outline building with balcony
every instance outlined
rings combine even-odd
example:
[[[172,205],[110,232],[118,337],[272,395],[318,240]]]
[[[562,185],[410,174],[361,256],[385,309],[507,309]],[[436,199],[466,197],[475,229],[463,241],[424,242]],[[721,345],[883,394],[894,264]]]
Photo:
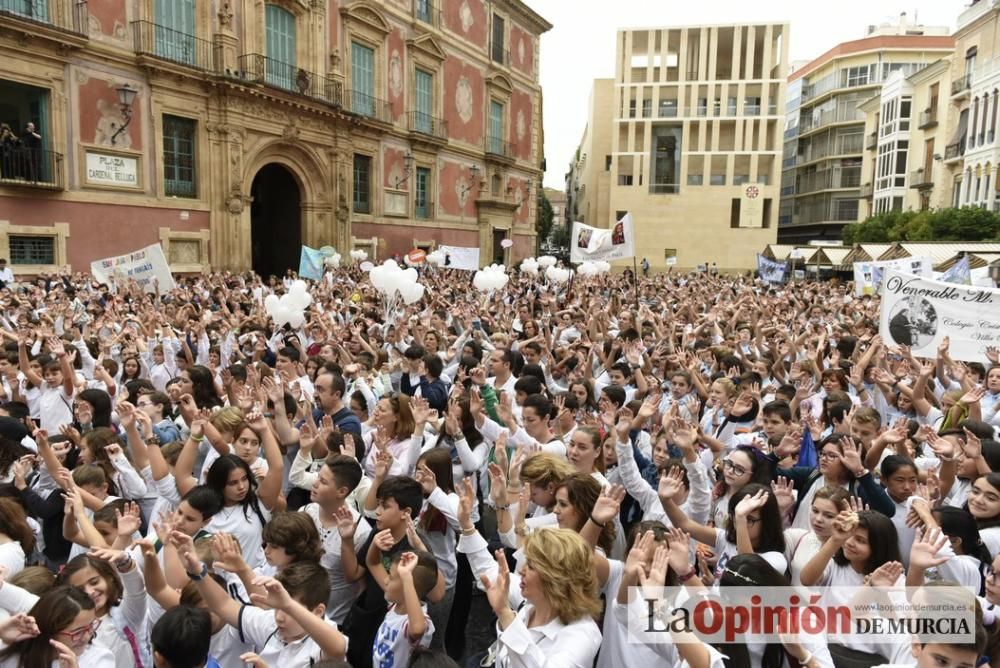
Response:
[[[669,264],[682,268],[715,262],[720,269],[745,269],[755,264],[752,250],[773,242],[776,234],[781,120],[780,110],[784,109],[789,28],[787,24],[720,25],[621,30],[617,35],[615,79],[594,81],[587,126],[568,175],[567,192],[574,219],[596,227],[607,227],[630,211],[635,226],[637,253],[661,269]]]
[[[877,149],[881,136],[865,129],[865,114],[857,107],[880,91],[882,83],[895,73],[906,76],[950,54],[954,45],[946,27],[925,27],[909,22],[904,13],[898,23],[870,27],[865,38],[839,44],[789,75],[783,149],[778,237],[781,243],[806,243],[813,240],[839,241],[843,225],[858,220],[861,190],[866,183],[863,177],[863,156],[865,151]]]
[[[997,195],[996,167],[1000,158],[998,110],[1000,106],[1000,50],[995,43],[994,28],[1000,18],[1000,3],[995,0],[975,0],[959,15],[952,54],[904,78],[888,80],[875,97],[863,104],[866,131],[878,135],[878,145],[865,153],[864,179],[874,186],[867,197],[862,193],[859,220],[885,211],[971,206],[1000,210],[1000,199]],[[882,159],[891,153],[893,144],[909,151],[905,157],[896,151],[892,165]],[[884,120],[897,109],[909,113],[909,118]],[[882,133],[890,128],[899,131],[889,135]]]
[[[552,26],[518,0],[361,0],[229,2],[218,0],[0,0],[0,54],[5,64],[0,79],[0,120],[20,136],[29,122],[38,130],[0,157],[0,257],[8,257],[16,274],[30,274],[66,266],[87,270],[91,261],[160,242],[175,271],[201,271],[209,267],[277,273],[297,267],[301,245],[365,249],[373,259],[439,243],[480,247],[483,263],[534,254],[537,192],[542,171],[541,91],[538,79],[539,36]],[[508,251],[500,247],[505,237],[515,242]]]

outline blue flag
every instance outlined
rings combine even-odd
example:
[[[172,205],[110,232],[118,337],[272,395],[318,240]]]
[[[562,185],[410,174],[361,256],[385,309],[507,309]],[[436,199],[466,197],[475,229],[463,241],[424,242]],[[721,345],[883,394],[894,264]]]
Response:
[[[943,274],[940,279],[944,282],[954,283],[958,284],[971,285],[971,274],[969,256],[965,254]]]
[[[807,428],[803,432],[797,466],[816,468],[818,464],[816,448],[812,436],[811,431]]]
[[[301,250],[300,263],[298,274],[301,278],[305,278],[313,280],[321,280],[324,272],[324,254],[319,250],[303,245]]]

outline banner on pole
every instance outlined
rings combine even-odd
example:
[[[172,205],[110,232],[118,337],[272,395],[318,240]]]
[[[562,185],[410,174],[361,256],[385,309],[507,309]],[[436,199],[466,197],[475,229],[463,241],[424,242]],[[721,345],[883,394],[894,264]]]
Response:
[[[121,255],[98,260],[91,263],[91,273],[98,282],[109,283],[114,276],[122,280],[135,280],[146,292],[155,293],[157,288],[154,283],[155,278],[162,293],[172,290],[176,287],[167,262],[160,244],[154,244],[141,249]]]
[[[873,295],[878,293],[886,270],[891,269],[900,272],[927,278],[933,278],[932,259],[925,257],[910,257],[895,260],[864,262],[858,262],[853,264],[855,290],[855,296]]]
[[[889,345],[905,345],[910,347],[914,356],[933,358],[937,355],[937,346],[944,337],[950,337],[950,356],[955,360],[984,362],[986,348],[1000,345],[1000,290],[959,285],[925,278],[888,269],[885,273],[880,316],[880,333]]]
[[[438,249],[445,257],[445,262],[441,266],[444,268],[477,271],[480,269],[480,248],[476,247],[463,247],[440,245]]]
[[[635,242],[633,225],[630,213],[626,213],[624,217],[614,225],[613,229],[596,228],[577,222],[573,222],[571,241],[571,263],[581,263],[587,261],[607,261],[635,257]]]
[[[301,251],[299,268],[298,273],[299,277],[317,281],[322,279],[324,272],[324,261],[327,256],[322,250],[313,248],[303,245]]]
[[[757,260],[758,272],[761,279],[767,282],[774,283],[784,283],[786,271],[787,268],[785,263],[771,260],[757,253]]]

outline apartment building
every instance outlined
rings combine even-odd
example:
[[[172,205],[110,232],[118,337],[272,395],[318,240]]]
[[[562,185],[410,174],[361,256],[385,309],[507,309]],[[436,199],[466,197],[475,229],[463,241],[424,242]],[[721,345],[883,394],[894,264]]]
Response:
[[[864,180],[859,219],[893,210],[919,210],[950,207],[975,206],[1000,211],[1000,199],[997,195],[996,167],[1000,158],[998,111],[1000,107],[1000,50],[996,43],[996,30],[1000,22],[1000,3],[995,0],[974,0],[959,15],[953,39],[954,47],[950,54],[907,77],[892,76],[873,98],[864,103],[866,136],[870,137],[865,153]]]
[[[866,148],[876,146],[880,136],[866,132],[865,112],[858,107],[877,93],[890,76],[905,77],[951,54],[954,42],[947,27],[915,26],[903,13],[898,22],[881,26],[869,26],[867,37],[839,44],[792,73],[789,78],[784,134],[778,238],[781,243],[806,243],[814,240],[839,241],[843,225],[858,220],[863,180],[863,161]]]
[[[595,80],[591,97],[588,124],[567,177],[569,204],[576,220],[598,227],[608,226],[628,212],[632,214],[639,252],[655,267],[676,266],[683,269],[713,262],[721,269],[749,269],[754,263],[753,249],[774,242],[776,232],[782,121],[788,65],[789,25],[777,23],[628,29],[617,32],[615,80]]]
[[[301,244],[366,249],[372,259],[440,243],[480,247],[484,263],[534,254],[536,203],[542,168],[541,91],[538,79],[539,36],[552,26],[518,0],[369,0],[310,2],[290,0],[0,0],[0,122],[10,125],[22,142],[0,156],[0,257],[8,257],[16,274],[30,274],[62,268],[87,269],[91,261],[160,242],[175,271],[202,271],[209,267],[276,273],[297,267]]]

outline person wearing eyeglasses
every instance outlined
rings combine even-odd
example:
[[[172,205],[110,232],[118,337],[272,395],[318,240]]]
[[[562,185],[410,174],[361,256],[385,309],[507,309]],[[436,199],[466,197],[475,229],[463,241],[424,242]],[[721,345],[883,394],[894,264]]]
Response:
[[[79,589],[68,586],[60,586],[52,589],[39,598],[27,614],[21,613],[10,618],[16,621],[3,624],[0,630],[0,668],[17,668],[21,666],[57,666],[61,668],[115,668],[115,658],[111,651],[92,642],[101,624],[95,613],[94,602]],[[19,588],[0,582],[0,607],[10,610],[21,606],[9,603],[8,598],[22,598],[32,596]]]

